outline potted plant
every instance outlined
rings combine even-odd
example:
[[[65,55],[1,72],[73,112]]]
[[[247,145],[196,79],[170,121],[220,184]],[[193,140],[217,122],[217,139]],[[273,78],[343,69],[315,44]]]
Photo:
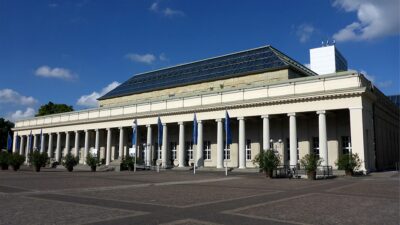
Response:
[[[300,163],[305,169],[306,170],[308,179],[313,180],[317,179],[316,178],[316,173],[318,166],[320,166],[323,160],[317,155],[313,153],[312,153],[305,155],[300,161]]]
[[[345,170],[345,174],[348,176],[353,176],[355,170],[359,169],[361,165],[361,161],[357,153],[353,154],[346,154],[340,155],[338,159],[335,163],[339,170]]]
[[[261,150],[259,154],[256,155],[253,161],[254,164],[258,164],[260,169],[265,172],[266,176],[267,177],[272,178],[273,176],[273,172],[277,167],[280,163],[280,158],[278,154],[274,154],[276,153],[272,150],[269,150],[265,151]]]
[[[42,167],[46,166],[47,161],[48,163],[49,158],[46,152],[40,153],[40,152],[36,150],[34,151],[28,155],[29,163],[33,165],[34,169],[36,172],[40,172],[41,167]]]
[[[63,158],[62,163],[62,165],[70,172],[72,172],[73,171],[73,167],[77,165],[79,161],[79,158],[74,156],[70,153],[69,153]]]
[[[11,165],[14,171],[15,171],[19,170],[20,166],[25,162],[25,156],[23,155],[18,154],[20,153],[14,153],[9,156],[9,165]]]
[[[90,153],[88,153],[86,159],[86,163],[89,167],[90,166],[92,172],[95,172],[96,171],[96,167],[99,165],[99,161],[97,157],[94,156]]]
[[[9,164],[9,156],[10,154],[6,151],[1,151],[0,154],[0,164],[1,170],[8,170]]]

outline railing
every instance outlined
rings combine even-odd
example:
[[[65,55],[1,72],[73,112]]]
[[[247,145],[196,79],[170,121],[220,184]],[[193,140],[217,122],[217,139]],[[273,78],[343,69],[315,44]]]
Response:
[[[15,128],[32,126],[58,124],[57,123],[96,119],[141,113],[197,106],[205,106],[213,104],[224,103],[239,101],[243,101],[262,98],[271,98],[283,96],[292,96],[300,94],[331,91],[341,89],[360,87],[361,83],[360,76],[351,74],[346,76],[307,77],[294,79],[263,86],[253,86],[241,89],[220,91],[220,92],[190,95],[182,97],[173,97],[162,100],[157,100],[132,104],[128,104],[123,106],[105,107],[52,115],[17,121]]]
[[[285,165],[277,167],[274,171],[273,175],[278,178],[299,178],[303,177],[307,175],[305,168],[298,165],[292,166],[286,165]],[[321,166],[317,168],[317,177],[327,178],[333,176],[333,171],[332,166]]]

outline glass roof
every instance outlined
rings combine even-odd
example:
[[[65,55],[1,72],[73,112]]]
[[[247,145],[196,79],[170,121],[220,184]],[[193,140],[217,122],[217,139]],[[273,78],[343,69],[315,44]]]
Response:
[[[258,48],[222,56],[195,62],[135,75],[131,78],[103,96],[98,100],[101,100],[151,91],[174,87],[203,82],[222,79],[239,76],[276,69],[287,67],[291,67],[307,75],[317,75],[302,65],[291,59],[287,56],[270,46],[267,46]]]

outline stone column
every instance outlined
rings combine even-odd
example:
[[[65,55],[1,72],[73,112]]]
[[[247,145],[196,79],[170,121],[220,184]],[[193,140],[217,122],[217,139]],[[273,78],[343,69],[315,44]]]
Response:
[[[26,163],[28,163],[28,156],[30,152],[30,148],[29,150],[31,143],[29,142],[31,142],[29,137],[31,136],[29,135],[27,135],[26,138],[27,139],[26,142],[27,143],[26,146],[25,151]]]
[[[124,129],[125,128],[121,127],[119,129],[120,133],[119,131],[119,145],[118,158],[122,160],[123,153],[124,141]]]
[[[45,134],[42,133],[40,147],[40,152],[43,153],[45,148],[44,149],[45,138]]]
[[[47,134],[49,135],[48,148],[48,154],[49,158],[52,158],[52,149],[53,145],[52,140],[53,139],[52,136],[53,136],[52,133]]]
[[[64,154],[65,157],[69,152],[70,148],[70,133],[68,131],[64,133],[66,133],[65,145]]]
[[[98,156],[99,154],[99,150],[100,152],[99,145],[99,129],[96,129],[95,132],[95,147],[97,154]]]
[[[33,134],[33,151],[37,150],[37,135],[35,134]]]
[[[293,167],[297,165],[297,135],[296,118],[296,114],[294,113],[290,113],[288,114],[289,118],[289,126],[290,134],[289,138],[290,144],[290,167]]]
[[[61,133],[59,132],[57,132],[57,137],[56,152],[56,161],[59,162],[60,162],[61,154]]]
[[[152,130],[151,125],[147,125],[146,128],[147,126],[147,134],[146,151],[146,166],[151,166],[151,155],[152,139]]]
[[[224,151],[223,140],[223,126],[222,119],[218,119],[216,120],[217,124],[217,168],[223,168],[223,164],[224,160],[223,155]]]
[[[262,116],[263,122],[263,150],[265,151],[269,149],[270,149],[270,128],[269,117],[268,115],[264,115]]]
[[[15,153],[17,152],[16,145],[18,137],[17,133],[15,132],[14,131],[13,137],[13,141],[12,152]]]
[[[75,143],[74,156],[80,156],[78,155],[79,153],[79,131],[75,131]]]
[[[365,125],[363,121],[364,119],[364,115],[363,110],[365,110],[361,107],[356,107],[358,108],[350,108],[350,122],[351,144],[351,152],[352,154],[356,153],[358,154],[361,161],[361,165],[360,170],[365,171],[368,169],[366,163],[367,159],[366,157],[368,148],[367,148],[366,144],[367,142],[365,132]]]
[[[328,166],[328,157],[327,138],[327,134],[326,119],[326,115],[325,111],[318,111],[317,113],[319,116],[319,148],[320,156],[323,160],[321,165],[324,166]]]
[[[179,167],[185,167],[184,163],[185,161],[185,133],[184,124],[183,122],[179,122],[179,154]]]
[[[85,139],[84,154],[84,164],[86,164],[86,159],[88,154],[89,148],[89,131],[87,130],[85,130]]]
[[[197,141],[197,152],[196,157],[197,155],[196,165],[197,167],[204,166],[204,158],[203,151],[204,147],[203,138],[203,124],[201,120],[198,120],[197,123],[197,136],[198,134]]]
[[[246,167],[246,155],[245,130],[245,121],[243,117],[240,117],[238,118],[239,122],[239,134],[238,153],[239,165],[239,169],[245,169]]]
[[[106,165],[109,165],[111,160],[111,138],[112,132],[110,128],[107,128],[107,140],[106,155]]]
[[[23,155],[24,153],[24,147],[23,149],[25,142],[24,144],[25,139],[23,135],[21,135],[20,145],[19,148],[20,146],[19,153],[19,154]]]
[[[163,126],[162,143],[162,153],[161,157],[162,161],[162,167],[165,168],[167,167],[167,147],[168,143],[167,136],[167,125],[168,124],[164,123],[161,125]]]

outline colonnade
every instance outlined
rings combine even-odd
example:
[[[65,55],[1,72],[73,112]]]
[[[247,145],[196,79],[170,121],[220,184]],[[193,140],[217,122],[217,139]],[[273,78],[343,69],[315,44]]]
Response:
[[[78,156],[80,147],[80,133],[84,134],[84,146],[83,158],[87,156],[89,149],[90,136],[89,131],[95,132],[94,148],[99,150],[100,142],[100,129],[93,129],[91,130],[80,130],[50,133],[44,133],[41,139],[40,148],[38,149],[38,134],[33,134],[33,148],[42,151],[47,151],[49,156],[59,162],[61,159],[61,135],[65,133],[65,148],[62,156],[64,156],[71,151],[70,140],[73,134],[75,138],[73,155]],[[323,160],[322,166],[328,165],[327,131],[326,118],[326,111],[317,111],[319,126],[319,144],[320,156]],[[246,117],[238,117],[238,167],[242,169],[246,168]],[[290,152],[290,166],[294,166],[298,163],[297,148],[297,138],[296,113],[289,113],[289,130]],[[224,134],[223,123],[224,121],[221,117],[215,120],[217,127],[216,168],[224,168]],[[194,161],[196,166],[203,166],[203,121],[197,120],[197,143],[194,156]],[[178,122],[179,130],[178,167],[185,167],[185,158],[186,154],[185,143],[185,122]],[[261,115],[262,123],[262,148],[264,151],[270,148],[270,115]],[[161,150],[161,166],[164,167],[168,166],[168,149],[167,145],[168,141],[168,124],[164,123],[162,126],[163,132]],[[146,125],[147,130],[146,141],[146,156],[144,160],[146,165],[152,165],[151,151],[153,143],[152,128],[157,125]],[[14,140],[20,139],[19,149],[14,145],[14,152],[27,155],[30,150],[29,135],[23,135],[16,137],[15,135]],[[107,132],[105,155],[106,165],[109,165],[111,161],[111,146],[112,136],[115,128],[108,127],[102,129]],[[123,154],[124,142],[125,142],[124,127],[118,127],[119,131],[119,146],[118,153],[120,159]],[[56,135],[56,143],[55,156],[52,155],[53,151],[53,136]],[[47,149],[45,149],[45,142],[47,141]]]

